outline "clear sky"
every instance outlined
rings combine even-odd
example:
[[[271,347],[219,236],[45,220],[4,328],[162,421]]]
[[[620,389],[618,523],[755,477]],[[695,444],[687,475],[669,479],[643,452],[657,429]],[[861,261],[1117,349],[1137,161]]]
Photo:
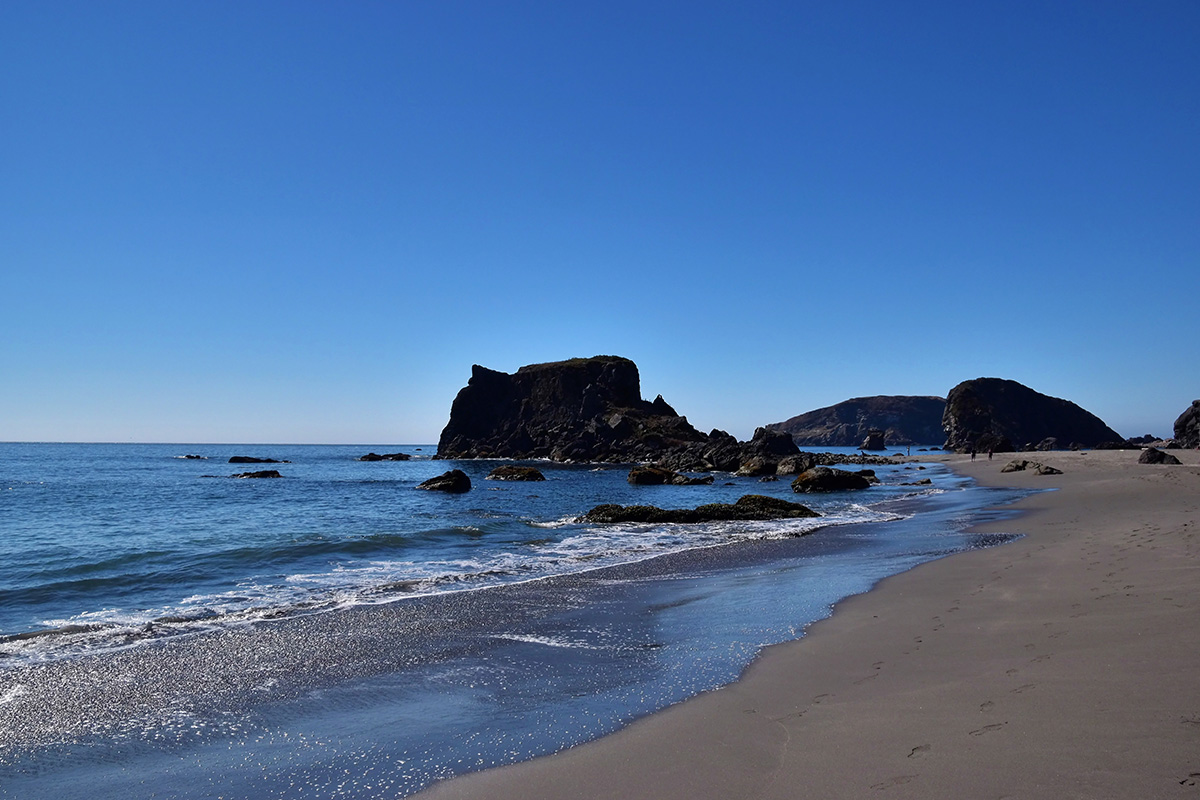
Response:
[[[1200,3],[1184,2],[562,2],[85,2],[2,2],[0,10],[0,440],[413,443],[435,442],[473,362],[510,372],[523,364],[608,353],[637,361],[646,397],[660,393],[703,431],[718,426],[746,439],[755,427],[862,394],[943,394],[965,378],[1000,376],[1082,404],[1125,435],[1170,435],[1172,421],[1200,394]]]

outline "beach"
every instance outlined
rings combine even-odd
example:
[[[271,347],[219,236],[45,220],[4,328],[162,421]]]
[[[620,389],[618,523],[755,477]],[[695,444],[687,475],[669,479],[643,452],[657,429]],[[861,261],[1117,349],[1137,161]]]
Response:
[[[1018,502],[1019,518],[985,524],[980,532],[1017,532],[1025,537],[1004,546],[970,551],[919,566],[838,604],[832,617],[811,625],[802,639],[770,647],[734,683],[644,718],[617,733],[545,758],[445,781],[419,796],[430,798],[750,798],[833,797],[1108,798],[1200,796],[1200,682],[1195,675],[1200,644],[1200,510],[1200,452],[1175,451],[1183,466],[1139,465],[1137,450],[1021,454],[1064,471],[1061,476],[999,471],[1011,457],[928,456],[986,485],[1049,489]]]

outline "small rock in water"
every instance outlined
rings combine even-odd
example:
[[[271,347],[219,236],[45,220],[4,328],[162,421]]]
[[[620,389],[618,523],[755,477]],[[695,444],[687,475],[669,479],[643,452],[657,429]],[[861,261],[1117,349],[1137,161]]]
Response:
[[[419,489],[452,493],[464,493],[471,490],[471,482],[468,476],[462,471],[458,469],[453,469],[441,475],[427,480],[415,487]]]

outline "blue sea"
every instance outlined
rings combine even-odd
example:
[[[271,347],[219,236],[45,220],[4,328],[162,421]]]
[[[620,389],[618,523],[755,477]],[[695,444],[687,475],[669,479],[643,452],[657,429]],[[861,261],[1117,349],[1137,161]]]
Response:
[[[498,461],[433,461],[434,446],[0,444],[0,798],[386,798],[409,795],[444,777],[551,753],[612,731],[647,713],[735,680],[764,646],[800,637],[840,599],[868,590],[882,578],[954,552],[1001,544],[1012,537],[967,532],[977,522],[1004,518],[1018,492],[980,487],[937,464],[875,466],[882,484],[857,493],[794,495],[786,478],[771,483],[719,473],[711,486],[630,487],[627,465],[536,464],[548,480],[534,484],[485,480]],[[684,507],[732,501],[749,492],[798,500],[823,515],[816,519],[695,525],[588,525],[576,519],[601,502]],[[455,466],[468,473],[474,489],[460,496],[416,490],[417,484]],[[409,461],[359,462],[370,451],[412,455]],[[239,479],[232,474],[277,468],[279,479]],[[276,459],[278,464],[229,464],[238,455]]]

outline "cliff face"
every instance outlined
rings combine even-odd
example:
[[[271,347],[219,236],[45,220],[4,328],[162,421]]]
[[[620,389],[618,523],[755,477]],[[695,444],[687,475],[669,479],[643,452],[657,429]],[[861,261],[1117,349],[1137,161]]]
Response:
[[[624,461],[647,460],[708,440],[659,396],[653,403],[641,399],[639,370],[631,360],[613,356],[596,357],[525,366],[512,375],[473,365],[471,379],[453,401],[450,420],[440,436],[437,458],[547,458],[559,461]]]
[[[862,444],[873,429],[884,431],[883,441],[886,445],[937,444],[943,440],[942,420],[946,401],[939,397],[919,396],[876,396],[851,399],[832,406],[814,410],[768,427],[791,434],[798,445],[805,446],[832,446],[853,447]]]
[[[1197,400],[1177,418],[1174,424],[1174,437],[1177,444],[1185,448],[1193,448],[1200,447],[1200,400]]]
[[[980,451],[1010,452],[1026,445],[1037,445],[1048,439],[1056,439],[1058,448],[1076,444],[1089,448],[1105,442],[1124,441],[1122,437],[1094,415],[1070,401],[1041,394],[1015,381],[993,378],[981,378],[962,382],[948,393],[943,421],[946,438],[945,448],[964,453],[974,447]]]

